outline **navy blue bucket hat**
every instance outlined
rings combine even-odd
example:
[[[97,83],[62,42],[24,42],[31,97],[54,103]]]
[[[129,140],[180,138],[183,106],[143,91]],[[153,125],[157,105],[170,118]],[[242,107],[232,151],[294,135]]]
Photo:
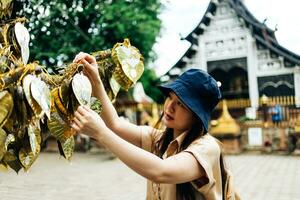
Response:
[[[202,70],[196,69],[189,69],[180,76],[174,81],[171,83],[169,83],[159,86],[159,88],[164,94],[168,94],[172,90],[184,104],[201,120],[206,131],[208,132],[208,129],[212,111],[221,99],[221,93],[217,84],[216,80],[206,72]]]

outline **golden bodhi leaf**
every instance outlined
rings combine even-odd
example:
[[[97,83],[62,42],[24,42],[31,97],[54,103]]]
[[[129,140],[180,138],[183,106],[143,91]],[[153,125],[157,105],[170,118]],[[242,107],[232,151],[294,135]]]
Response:
[[[51,92],[51,98],[54,100],[55,104],[55,105],[60,112],[67,116],[68,114],[68,112],[61,99],[59,93],[59,88],[54,88]]]
[[[22,60],[25,65],[27,64],[29,57],[29,43],[30,37],[29,33],[27,29],[24,25],[19,22],[17,22],[14,27],[14,31],[17,42],[18,43],[20,47]]]
[[[118,43],[113,47],[112,52],[112,58],[113,60],[116,65],[116,67],[113,73],[113,76],[116,80],[124,89],[128,90],[141,76],[144,70],[143,58],[138,49],[132,46],[131,45],[128,39],[125,39],[123,43]]]
[[[63,141],[61,139],[58,143],[58,145],[61,155],[62,155],[69,161],[72,156],[74,151],[75,145],[75,141],[73,135],[71,138],[70,136],[67,140]]]
[[[75,134],[75,130],[74,130],[69,126],[69,122],[67,122],[61,117],[56,108],[54,101],[54,99],[52,99],[51,106],[51,118],[47,121],[47,125],[50,131],[51,135],[52,135],[58,140],[64,141],[68,139],[70,137]]]
[[[29,138],[29,139],[31,150],[34,156],[40,152],[40,148],[41,140],[40,130],[38,126],[37,125],[29,124],[27,130]]]
[[[23,88],[25,95],[26,99],[28,103],[32,109],[35,115],[39,117],[43,114],[41,108],[33,98],[31,95],[31,88],[30,86],[32,82],[35,78],[35,76],[30,74],[27,74],[23,79]]]
[[[2,127],[5,123],[6,121],[9,117],[12,111],[13,107],[13,99],[11,94],[7,91],[1,91],[0,94],[0,127]]]
[[[35,154],[30,150],[32,149],[29,149],[21,148],[19,152],[19,159],[21,163],[24,168],[25,172],[26,171],[29,169],[36,159],[38,155],[39,154]],[[37,150],[39,153],[40,149],[40,148],[39,145]]]
[[[69,103],[70,97],[71,88],[70,87],[70,83],[71,81],[67,79],[63,81],[58,90],[59,98],[60,99],[62,104],[63,104],[64,108],[67,108]]]
[[[5,154],[3,158],[3,162],[6,164],[11,168],[17,173],[19,172],[19,171],[22,167],[18,158],[15,150],[13,149],[9,149]]]
[[[36,78],[33,78],[31,82],[30,87],[31,94],[33,98],[44,112],[48,118],[49,120],[50,116],[51,100],[51,98],[50,91],[48,87],[45,82],[41,81],[39,78],[35,77]]]
[[[1,161],[7,150],[5,144],[6,139],[7,135],[5,131],[1,128],[0,129],[0,161]]]
[[[77,74],[73,77],[72,84],[72,89],[75,96],[80,105],[86,105],[90,106],[91,96],[92,92],[92,88],[91,84],[89,80],[85,75],[81,74]]]

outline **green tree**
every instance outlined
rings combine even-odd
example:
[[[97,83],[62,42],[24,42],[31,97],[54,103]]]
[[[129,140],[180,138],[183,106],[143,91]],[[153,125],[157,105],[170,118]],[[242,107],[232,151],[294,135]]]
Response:
[[[26,16],[29,21],[28,28],[31,35],[31,41],[30,45],[31,55],[31,59],[38,60],[46,62],[50,66],[57,65],[57,60],[66,61],[70,61],[78,51],[92,52],[96,50],[102,50],[110,48],[117,42],[122,42],[124,38],[129,38],[132,44],[140,49],[147,62],[151,57],[151,49],[160,30],[161,22],[158,17],[161,7],[159,0],[149,0],[145,1],[135,0],[93,0],[89,1],[77,0],[59,0],[55,1],[47,0],[34,0],[30,1],[24,0],[15,1],[15,5],[19,11],[17,15]]]
[[[141,52],[145,59],[146,65],[155,58],[152,48],[160,31],[161,26],[161,22],[158,16],[162,8],[159,0],[149,0],[145,1],[137,0],[92,0],[88,1],[80,0],[59,0],[55,1],[47,0],[16,0],[14,4],[15,13],[20,16],[25,16],[28,20],[27,26],[31,35],[30,50],[30,61],[38,60],[49,69],[57,71],[56,66],[60,66],[63,63],[68,63],[74,58],[75,54],[81,51],[90,52],[112,48],[115,43],[122,42],[124,38],[129,38],[132,45],[137,47]],[[157,79],[154,73],[149,70],[145,70],[142,80],[143,85],[152,98],[157,92],[152,93],[152,86],[148,83],[150,76],[152,82]]]

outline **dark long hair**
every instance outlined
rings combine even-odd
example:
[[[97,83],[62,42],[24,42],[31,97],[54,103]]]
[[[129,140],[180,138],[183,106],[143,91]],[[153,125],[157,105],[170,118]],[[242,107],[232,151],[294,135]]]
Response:
[[[185,149],[197,138],[202,136],[206,134],[206,133],[201,122],[198,121],[198,122],[193,125],[187,134],[182,143],[180,147],[179,151],[181,151]],[[162,158],[163,155],[166,151],[168,146],[173,139],[173,129],[169,128],[166,128],[165,132],[163,134],[156,144],[155,145],[155,154]],[[193,188],[190,182],[186,182],[186,183],[177,184],[176,188],[177,190],[177,196],[184,200],[194,200],[195,198],[193,190]],[[161,115],[160,122],[162,117]]]
[[[180,152],[187,148],[194,140],[207,134],[200,120],[199,120],[194,124],[186,135],[180,147],[179,152]],[[168,146],[171,142],[173,139],[173,129],[167,127],[165,131],[155,145],[155,151],[154,153],[161,158],[166,151]],[[186,183],[177,184],[176,187],[177,192],[176,196],[181,198],[179,199],[186,200],[194,200],[195,196],[194,189],[190,182],[186,182]],[[220,158],[220,162],[222,181],[222,191],[224,191],[225,182],[227,177],[222,153],[221,152]],[[163,116],[163,114],[162,114],[159,120],[156,124],[155,127],[157,127],[159,123],[160,123]],[[223,200],[224,198],[224,192],[222,192],[223,194]]]

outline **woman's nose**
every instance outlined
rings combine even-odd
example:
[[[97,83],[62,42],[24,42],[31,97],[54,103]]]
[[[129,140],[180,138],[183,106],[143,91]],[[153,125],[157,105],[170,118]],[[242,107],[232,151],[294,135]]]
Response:
[[[167,108],[170,112],[174,112],[175,110],[175,105],[174,101],[170,100],[167,106]]]

